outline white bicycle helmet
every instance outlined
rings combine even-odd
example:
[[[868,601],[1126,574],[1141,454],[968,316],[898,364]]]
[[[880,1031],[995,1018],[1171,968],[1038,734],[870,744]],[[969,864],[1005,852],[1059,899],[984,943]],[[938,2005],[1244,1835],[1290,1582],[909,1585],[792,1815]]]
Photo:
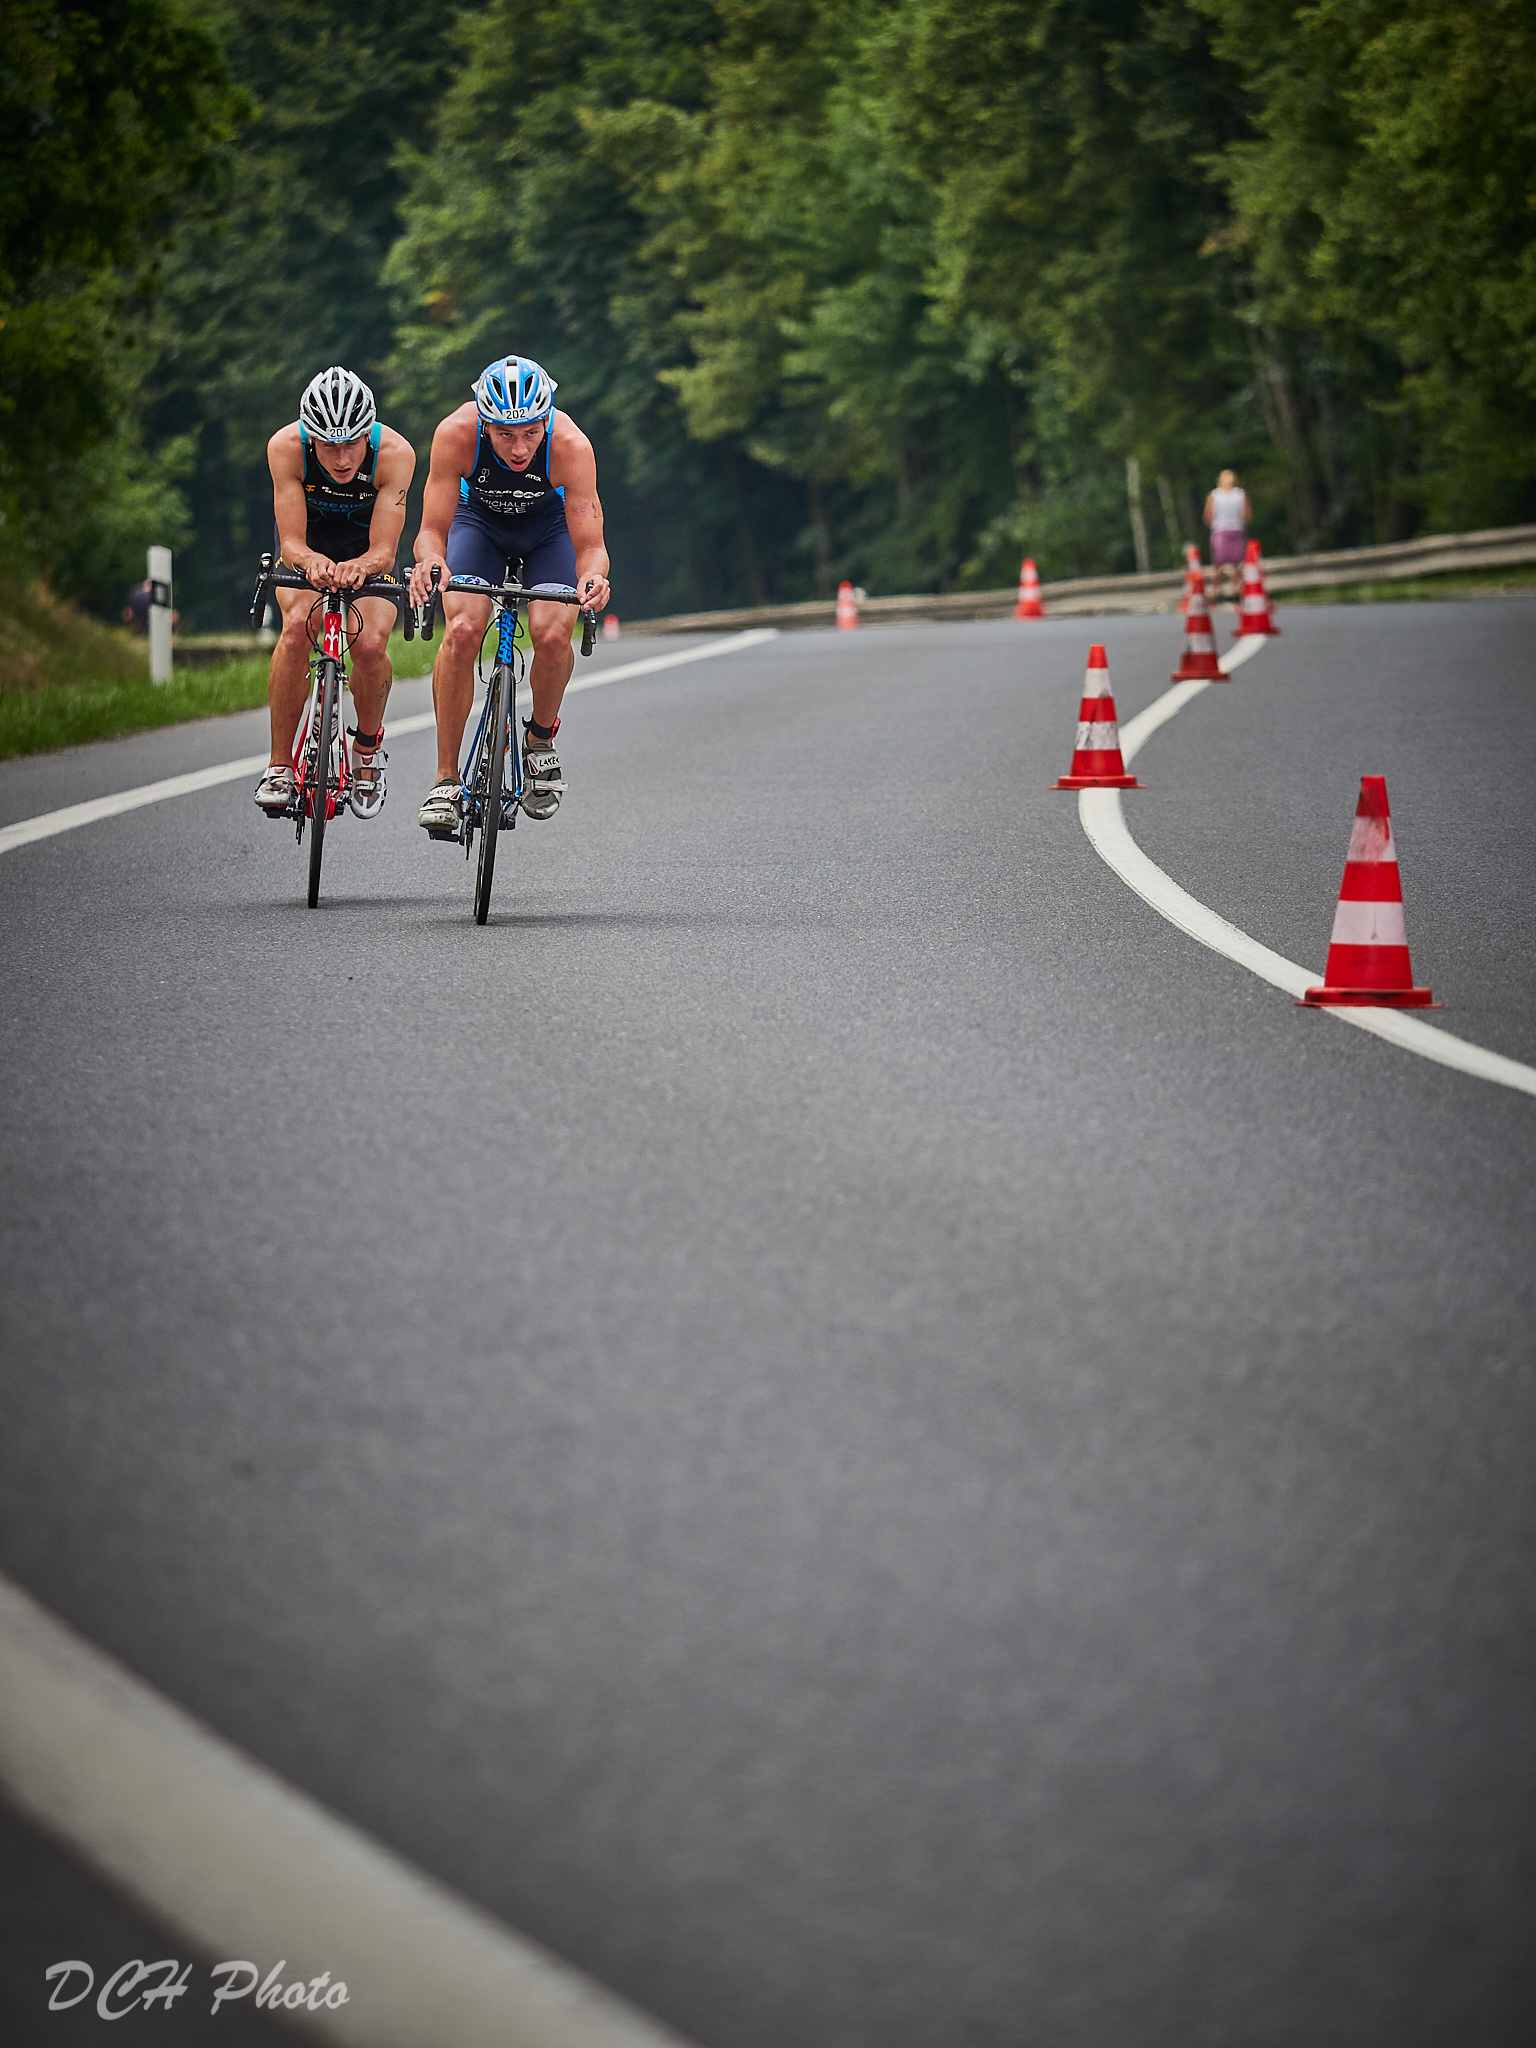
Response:
[[[530,359],[508,356],[488,365],[472,388],[480,418],[493,424],[504,425],[532,424],[548,418],[554,409],[554,394],[558,387],[541,366]]]
[[[299,409],[300,421],[314,438],[329,443],[346,442],[370,430],[377,416],[374,396],[370,388],[354,373],[340,366],[333,366],[317,374],[304,390]]]

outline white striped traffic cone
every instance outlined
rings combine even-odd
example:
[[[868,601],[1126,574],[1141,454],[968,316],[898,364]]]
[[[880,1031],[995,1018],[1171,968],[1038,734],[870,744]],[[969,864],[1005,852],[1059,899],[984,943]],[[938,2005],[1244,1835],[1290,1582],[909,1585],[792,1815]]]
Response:
[[[1259,543],[1255,540],[1248,543],[1242,568],[1243,588],[1238,627],[1239,636],[1279,636],[1280,630],[1274,621],[1272,605],[1265,589]]]
[[[1198,547],[1193,543],[1187,543],[1184,550],[1185,568],[1185,580],[1183,590],[1176,609],[1181,613],[1187,613],[1189,596],[1192,590],[1195,575],[1201,573],[1201,560]]]
[[[1102,645],[1093,645],[1089,652],[1071,771],[1054,785],[1058,790],[1100,787],[1138,787],[1137,779],[1126,771],[1122,753],[1105,649]]]
[[[1018,619],[1031,619],[1045,617],[1045,611],[1040,592],[1040,579],[1033,559],[1025,557],[1021,565],[1019,589],[1013,616]]]
[[[1363,776],[1322,985],[1306,989],[1302,1005],[1432,1007],[1432,991],[1414,986],[1406,934],[1400,878],[1384,777]]]
[[[1180,667],[1171,674],[1171,681],[1198,680],[1226,681],[1219,666],[1205,592],[1203,572],[1197,567],[1189,572],[1191,586],[1188,594],[1186,623]]]
[[[859,608],[851,581],[844,581],[839,584],[836,603],[835,623],[838,631],[856,629],[859,624]]]

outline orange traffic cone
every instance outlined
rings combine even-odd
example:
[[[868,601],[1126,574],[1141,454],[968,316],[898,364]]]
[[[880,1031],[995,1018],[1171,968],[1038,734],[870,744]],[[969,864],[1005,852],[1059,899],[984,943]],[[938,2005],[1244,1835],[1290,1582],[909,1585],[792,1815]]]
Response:
[[[838,630],[852,630],[859,626],[859,610],[852,583],[844,580],[839,584],[836,603],[835,623]]]
[[[1102,645],[1092,645],[1089,652],[1074,752],[1069,774],[1058,779],[1055,788],[1138,787],[1137,778],[1127,773],[1120,744],[1114,701],[1111,693],[1106,652]]]
[[[1181,613],[1186,613],[1195,575],[1201,573],[1201,560],[1198,547],[1193,543],[1187,543],[1184,550],[1185,566],[1185,577],[1184,588],[1176,609]]]
[[[1248,542],[1242,567],[1243,589],[1238,625],[1238,636],[1279,636],[1280,630],[1274,621],[1272,604],[1265,589],[1260,546],[1256,539]]]
[[[1180,667],[1170,675],[1172,681],[1197,680],[1227,680],[1219,667],[1206,598],[1203,573],[1198,567],[1189,571],[1190,586],[1187,602],[1186,626]]]
[[[602,633],[605,641],[617,640],[620,636],[620,621],[618,615],[611,613],[604,615]]]
[[[1405,926],[1400,878],[1384,777],[1363,775],[1326,965],[1324,984],[1306,989],[1302,1005],[1424,1007],[1433,1005],[1432,991],[1414,986]]]
[[[1020,581],[1014,616],[1019,619],[1030,619],[1045,617],[1045,608],[1041,599],[1039,578],[1034,560],[1026,557],[1021,564]]]

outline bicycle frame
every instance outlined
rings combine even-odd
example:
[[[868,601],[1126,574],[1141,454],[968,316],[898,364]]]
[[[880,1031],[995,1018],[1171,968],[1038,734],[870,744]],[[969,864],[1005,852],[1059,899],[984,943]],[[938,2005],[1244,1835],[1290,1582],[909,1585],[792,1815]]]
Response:
[[[495,666],[504,669],[504,686],[509,692],[509,739],[507,754],[511,777],[503,783],[500,824],[514,830],[523,789],[521,750],[517,741],[514,716],[516,694],[526,675],[526,656],[516,644],[518,617],[517,602],[498,595],[493,600],[493,615],[499,632]],[[494,686],[486,687],[479,718],[461,770],[461,804],[466,860],[470,855],[475,831],[482,822],[488,771],[489,726],[495,699]]]
[[[319,751],[322,740],[317,728],[327,662],[337,665],[336,711],[330,736],[325,811],[327,823],[350,804],[351,761],[339,695],[348,678],[344,664],[347,638],[346,599],[336,592],[323,593],[321,634],[312,658],[310,692],[293,742],[293,763],[297,787],[290,813],[296,820],[296,840],[302,841],[305,823],[314,816],[313,795],[319,780]]]

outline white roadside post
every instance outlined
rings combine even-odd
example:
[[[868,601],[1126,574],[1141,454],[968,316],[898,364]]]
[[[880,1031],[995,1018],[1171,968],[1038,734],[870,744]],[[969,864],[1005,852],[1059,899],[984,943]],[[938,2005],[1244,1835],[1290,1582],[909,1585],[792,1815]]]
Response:
[[[1138,575],[1150,574],[1150,552],[1141,497],[1141,474],[1139,460],[1135,455],[1126,458],[1126,475],[1128,503]]]
[[[147,556],[148,577],[151,584],[151,603],[148,617],[150,680],[156,684],[169,683],[172,675],[172,551],[166,547],[150,546]]]

